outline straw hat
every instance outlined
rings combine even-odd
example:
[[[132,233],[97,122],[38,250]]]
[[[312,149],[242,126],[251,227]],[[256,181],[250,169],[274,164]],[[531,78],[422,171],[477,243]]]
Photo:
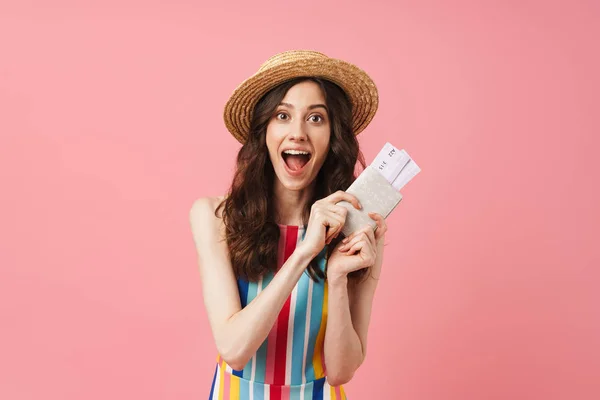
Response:
[[[256,73],[244,81],[236,88],[227,102],[224,109],[224,119],[227,129],[239,142],[244,143],[248,136],[253,110],[260,98],[271,89],[284,82],[297,77],[309,76],[327,79],[341,87],[347,94],[351,102],[353,110],[352,122],[354,133],[357,134],[364,130],[374,117],[378,107],[378,92],[376,86],[370,77],[358,67],[343,60],[331,58],[322,53],[309,50],[290,50],[275,55],[262,64]]]

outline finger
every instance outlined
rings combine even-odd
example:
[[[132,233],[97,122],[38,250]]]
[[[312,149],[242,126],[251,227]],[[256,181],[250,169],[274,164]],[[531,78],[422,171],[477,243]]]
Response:
[[[359,231],[361,232],[355,234],[352,238],[351,240],[344,244],[342,246],[339,250],[343,252],[348,251],[357,243],[362,240],[368,240],[367,236],[366,238],[366,233],[362,231]]]
[[[333,204],[328,204],[327,210],[328,209],[337,214],[341,216],[345,219],[348,213],[348,209],[345,207],[339,205]]]
[[[376,221],[377,225],[382,227],[387,225],[385,218],[380,214],[372,212],[368,213],[368,214],[371,218],[372,219]]]
[[[349,193],[340,190],[330,195],[326,198],[327,202],[335,204],[339,203],[341,201],[346,201],[352,204],[356,209],[363,209],[358,199],[353,195]]]
[[[336,238],[341,232],[343,228],[347,218],[348,210],[346,207],[335,205],[332,204],[330,209],[333,213],[337,214],[340,218],[341,224],[333,235],[333,238]]]
[[[325,218],[327,219],[329,228],[327,232],[325,240],[326,244],[328,244],[336,237],[343,226],[344,218],[338,214],[328,210],[325,213]]]
[[[341,241],[344,245],[346,245],[352,242],[355,238],[359,232],[360,231],[357,231],[352,233]]]
[[[363,242],[364,245],[364,241],[359,237],[355,237],[352,242],[350,242],[342,247],[340,250],[341,252],[345,252],[349,254],[352,254],[358,250],[362,247],[360,243]]]
[[[326,233],[325,240],[325,244],[329,244],[330,243],[333,236],[333,231],[334,233],[337,229],[337,224],[333,222],[329,222],[329,224]]]
[[[367,231],[365,232],[372,246],[375,246],[376,242],[375,234],[373,229],[370,225],[364,229]]]
[[[355,237],[363,232],[367,233],[365,232],[370,229],[372,232],[373,228],[369,225],[366,226],[352,233],[341,242],[346,243],[348,243],[354,239]]]
[[[329,240],[328,244],[336,238],[342,230],[343,228],[343,223],[340,223],[336,230],[335,230],[331,232],[331,236]]]
[[[377,228],[375,232],[375,237],[378,241],[387,231],[387,224],[384,217],[377,213],[369,213],[369,216],[376,222]]]
[[[318,217],[317,222],[324,228],[325,236],[325,242],[327,243],[328,238],[333,230],[336,228],[335,224],[331,219],[327,210],[321,209],[320,208],[318,215]]]
[[[366,239],[358,241],[347,251],[347,254],[352,255],[350,254],[359,253],[355,255],[362,259],[361,267],[365,267],[373,265],[373,260],[375,260],[375,253],[373,249]]]

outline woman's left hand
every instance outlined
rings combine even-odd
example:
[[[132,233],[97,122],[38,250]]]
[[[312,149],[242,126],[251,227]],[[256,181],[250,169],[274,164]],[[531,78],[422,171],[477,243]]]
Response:
[[[337,245],[328,260],[327,267],[327,276],[328,280],[333,281],[340,278],[346,278],[347,274],[354,271],[373,266],[376,261],[378,253],[383,245],[384,240],[387,227],[385,220],[381,215],[374,213],[370,213],[369,216],[376,221],[377,227],[375,233],[372,227],[368,225],[352,234]]]

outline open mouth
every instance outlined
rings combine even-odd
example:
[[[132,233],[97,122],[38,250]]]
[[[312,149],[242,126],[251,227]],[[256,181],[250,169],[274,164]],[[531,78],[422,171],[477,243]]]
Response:
[[[282,152],[282,157],[288,169],[293,172],[297,172],[301,171],[311,158],[311,153],[306,151],[294,150],[286,150]]]

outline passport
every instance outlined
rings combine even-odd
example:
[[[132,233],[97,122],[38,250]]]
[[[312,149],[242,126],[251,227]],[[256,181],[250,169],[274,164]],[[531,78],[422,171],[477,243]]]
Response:
[[[368,224],[376,230],[376,222],[369,216],[369,212],[374,212],[379,214],[386,218],[400,202],[402,199],[402,194],[392,186],[384,176],[374,166],[368,165],[346,191],[356,197],[363,208],[357,209],[350,203],[346,201],[342,201],[337,204],[346,208],[348,211],[342,232],[346,237]]]

